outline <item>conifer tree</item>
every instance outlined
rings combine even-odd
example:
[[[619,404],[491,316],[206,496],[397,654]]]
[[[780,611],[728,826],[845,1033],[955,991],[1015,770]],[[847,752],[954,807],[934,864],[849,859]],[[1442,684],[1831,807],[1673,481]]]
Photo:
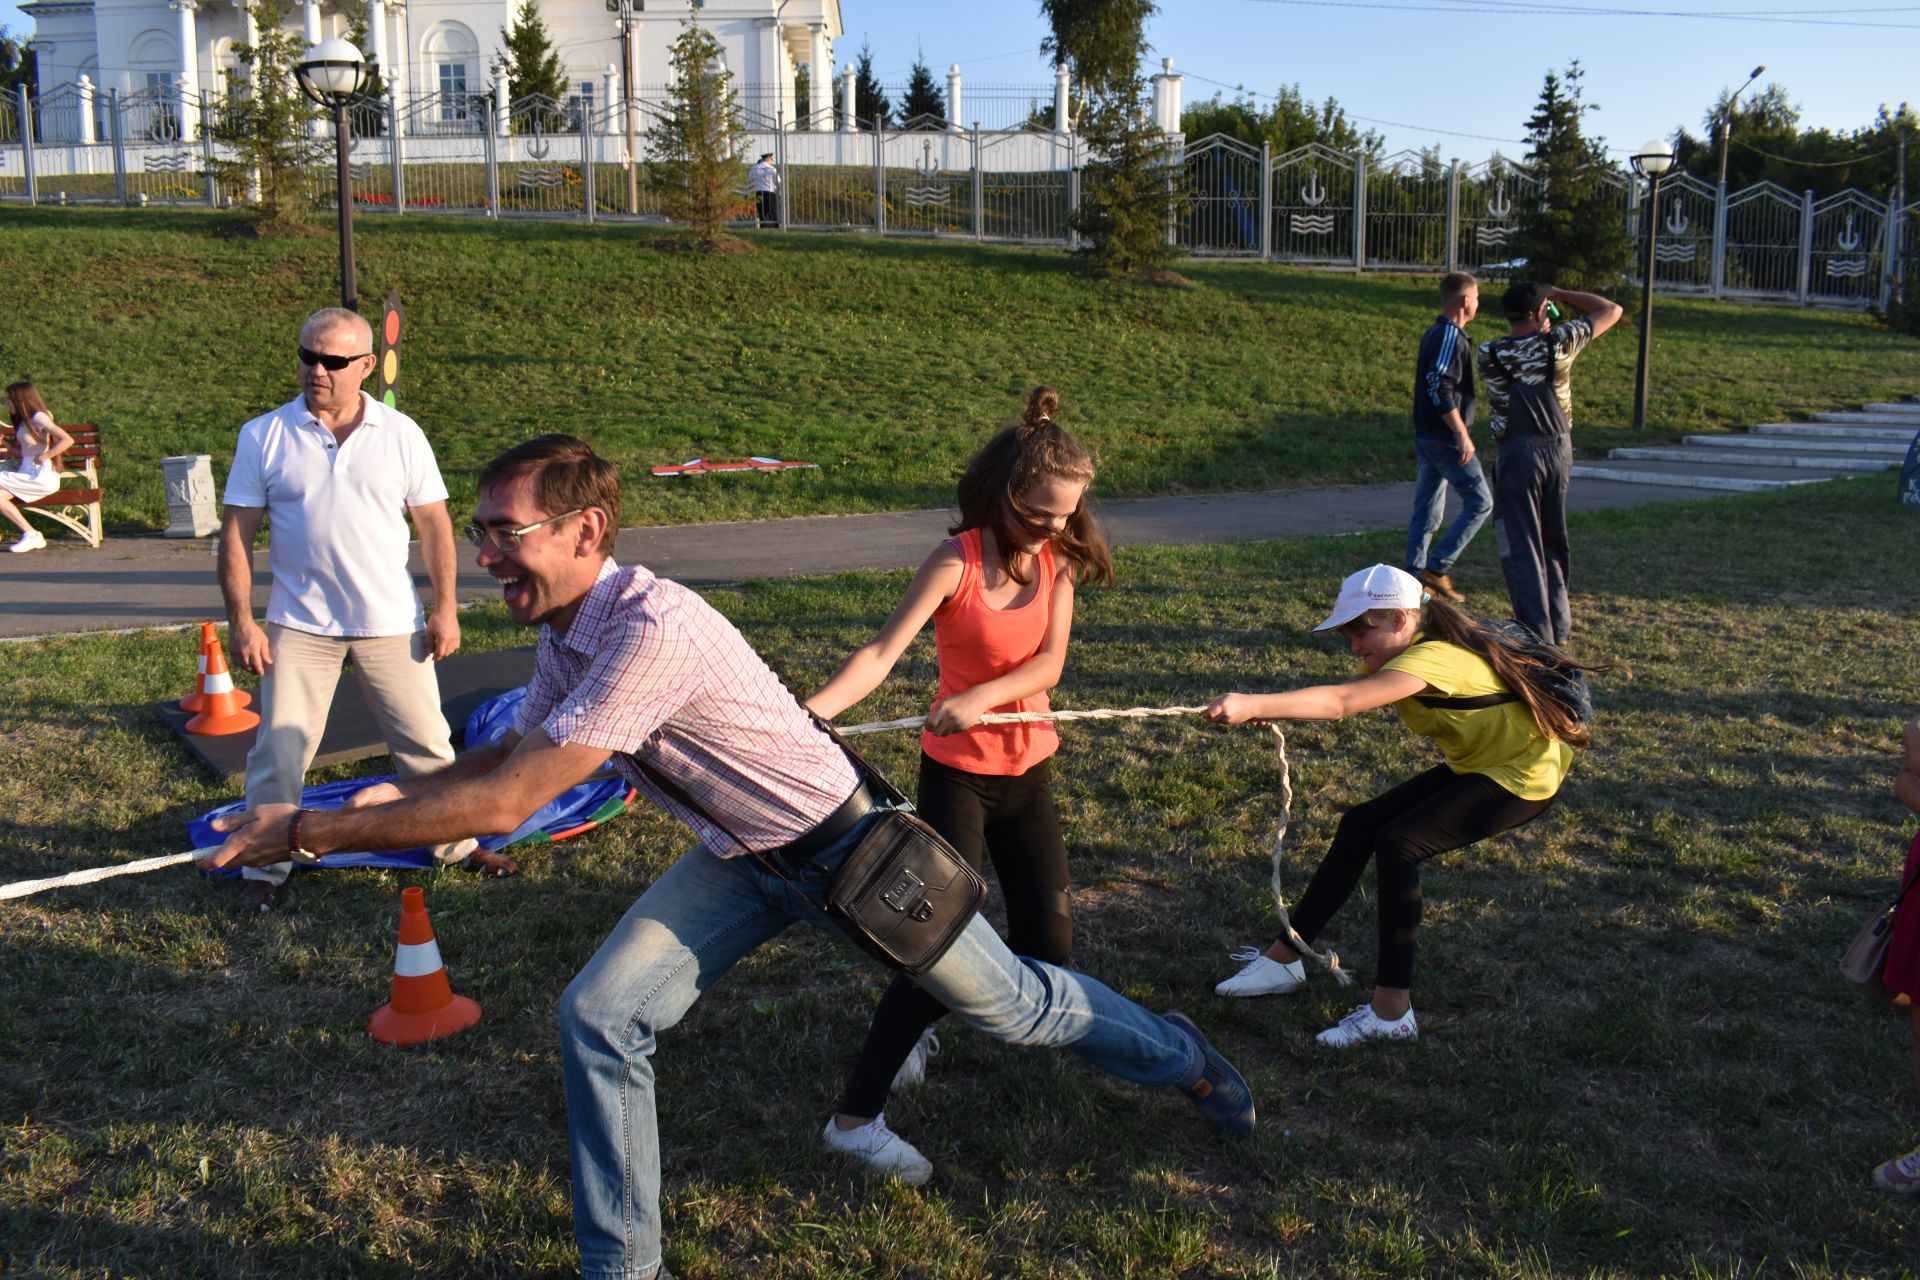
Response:
[[[746,166],[743,156],[747,134],[737,94],[731,87],[732,75],[722,64],[720,44],[708,31],[689,21],[669,51],[675,80],[665,109],[646,135],[656,185],[663,213],[687,226],[692,245],[710,249],[728,240],[726,223],[751,211],[752,205],[741,195],[746,183]]]
[[[856,63],[855,90],[855,113],[861,127],[883,129],[891,126],[892,104],[879,83],[873,68],[873,56],[869,45],[864,42]]]
[[[307,224],[311,203],[307,187],[308,172],[332,149],[331,134],[309,137],[309,125],[319,112],[300,91],[293,69],[305,56],[305,41],[282,25],[292,10],[288,0],[254,0],[249,9],[260,31],[256,42],[233,47],[242,75],[226,86],[225,99],[214,114],[213,138],[227,150],[225,158],[217,151],[209,166],[216,182],[230,190],[255,192],[250,204],[260,230],[271,233],[297,230]]]
[[[910,71],[908,83],[900,110],[900,122],[910,128],[944,129],[947,125],[946,114],[946,96],[936,83],[931,69],[925,64],[923,53],[918,53]]]
[[[1178,253],[1168,234],[1187,204],[1184,173],[1168,137],[1157,128],[1148,111],[1145,86],[1137,73],[1117,84],[1093,92],[1080,129],[1088,157],[1082,172],[1081,204],[1071,220],[1073,229],[1088,241],[1082,250],[1096,270],[1117,274],[1140,274],[1160,268]]]
[[[1537,201],[1529,201],[1519,212],[1512,250],[1527,261],[1527,276],[1569,288],[1614,291],[1632,263],[1632,251],[1620,205],[1607,178],[1613,169],[1606,160],[1603,140],[1583,136],[1582,117],[1594,107],[1582,101],[1582,69],[1577,60],[1570,64],[1564,78],[1548,71],[1534,112],[1527,122],[1529,148],[1525,159],[1542,186]]]
[[[534,0],[522,0],[511,28],[501,28],[505,53],[493,66],[496,79],[507,82],[510,103],[535,96],[551,100],[554,106],[541,105],[538,109],[516,118],[513,125],[515,133],[537,124],[542,130],[556,130],[564,127],[565,116],[562,108],[568,93],[569,85],[551,38]]]

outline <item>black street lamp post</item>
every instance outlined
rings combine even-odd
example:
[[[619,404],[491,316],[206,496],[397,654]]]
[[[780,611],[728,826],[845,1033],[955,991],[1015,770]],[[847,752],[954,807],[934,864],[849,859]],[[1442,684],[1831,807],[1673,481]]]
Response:
[[[339,223],[342,306],[358,311],[352,228],[353,197],[349,164],[348,109],[369,99],[377,71],[350,42],[334,36],[312,47],[309,59],[296,65],[295,72],[302,91],[311,101],[332,111],[335,131],[337,167],[337,198]]]
[[[1630,160],[1635,172],[1648,180],[1648,194],[1642,217],[1645,228],[1645,246],[1643,260],[1643,287],[1633,421],[1633,430],[1642,431],[1646,426],[1652,309],[1655,282],[1659,184],[1673,162],[1673,148],[1661,139],[1646,142]]]

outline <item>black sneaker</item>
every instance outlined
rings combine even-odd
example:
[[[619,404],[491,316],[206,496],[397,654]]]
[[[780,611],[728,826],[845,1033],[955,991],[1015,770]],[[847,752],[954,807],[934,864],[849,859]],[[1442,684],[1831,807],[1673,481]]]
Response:
[[[1177,1086],[1199,1113],[1219,1128],[1235,1134],[1250,1135],[1255,1127],[1255,1105],[1248,1085],[1238,1071],[1210,1045],[1195,1024],[1182,1013],[1170,1012],[1162,1016],[1193,1039],[1202,1059],[1198,1072]]]

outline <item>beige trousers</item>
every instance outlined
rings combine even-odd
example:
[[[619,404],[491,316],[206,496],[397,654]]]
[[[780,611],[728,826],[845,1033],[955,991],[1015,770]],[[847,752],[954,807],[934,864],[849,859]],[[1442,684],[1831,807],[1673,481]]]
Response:
[[[425,632],[389,637],[325,637],[271,623],[266,626],[272,662],[259,690],[260,727],[247,761],[246,800],[249,807],[272,803],[299,804],[306,774],[323,734],[344,661],[351,656],[355,676],[387,744],[395,772],[403,777],[432,772],[454,760],[449,727],[441,708],[436,671],[427,653]],[[243,868],[244,878],[283,883],[294,865],[288,861],[264,867]],[[434,847],[433,854],[440,863],[461,862],[475,846],[471,840]]]

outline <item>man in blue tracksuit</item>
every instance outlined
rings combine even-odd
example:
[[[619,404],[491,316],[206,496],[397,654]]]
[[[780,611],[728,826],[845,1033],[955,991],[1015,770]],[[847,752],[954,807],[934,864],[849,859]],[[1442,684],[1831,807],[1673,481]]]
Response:
[[[1478,311],[1479,286],[1472,274],[1454,271],[1440,281],[1441,312],[1421,340],[1414,383],[1413,412],[1417,473],[1406,558],[1407,569],[1432,591],[1457,604],[1465,600],[1451,583],[1450,570],[1492,510],[1493,503],[1470,433],[1476,400],[1472,347],[1464,329]],[[1461,509],[1452,525],[1429,552],[1433,534],[1443,520],[1448,487],[1460,497]]]

